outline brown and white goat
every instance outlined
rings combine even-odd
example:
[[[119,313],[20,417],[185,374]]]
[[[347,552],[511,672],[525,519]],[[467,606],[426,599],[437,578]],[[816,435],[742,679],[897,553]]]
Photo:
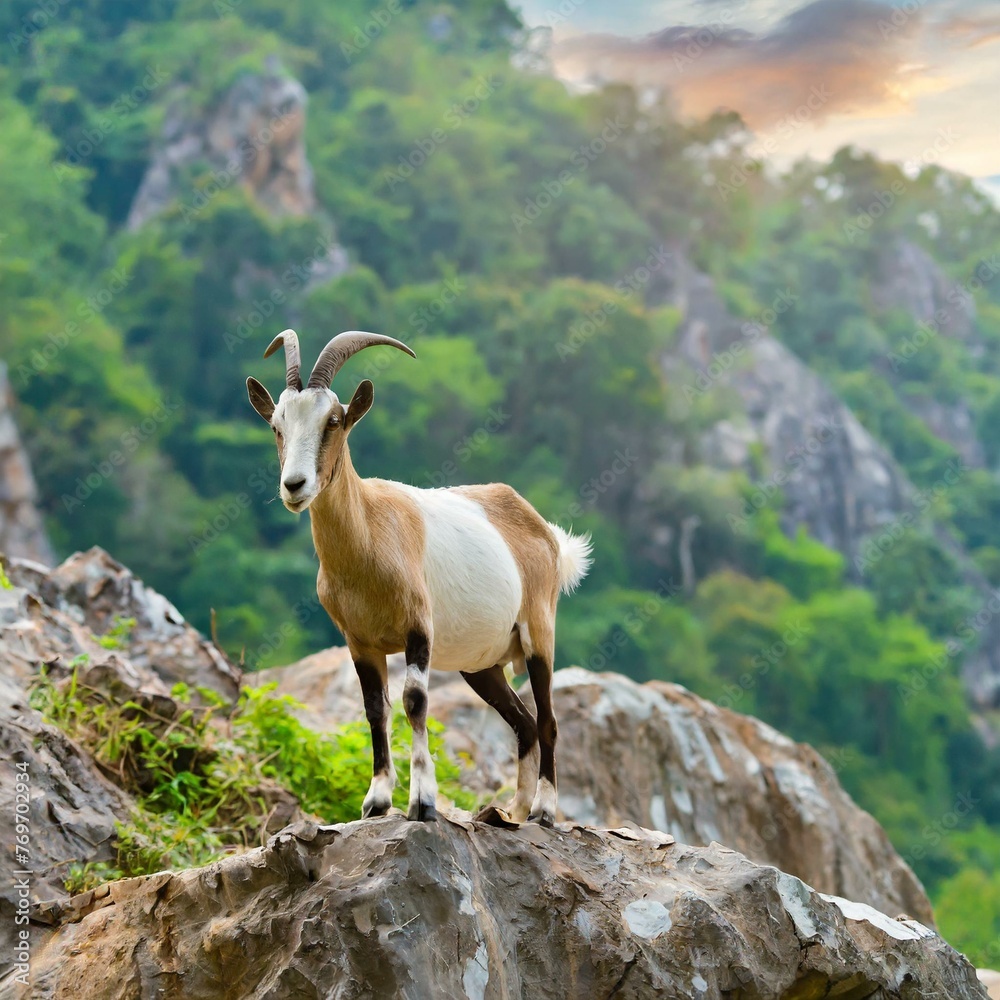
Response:
[[[501,484],[425,489],[386,480],[359,478],[352,464],[346,438],[373,403],[373,384],[364,379],[345,407],[329,387],[335,374],[352,354],[369,346],[388,345],[415,356],[406,345],[390,337],[360,332],[340,333],[324,347],[304,389],[301,378],[298,336],[289,329],[276,337],[263,355],[268,358],[283,342],[286,356],[286,387],[276,403],[257,379],[247,379],[250,402],[275,431],[280,467],[280,496],[287,509],[297,513],[308,509],[319,563],[317,589],[321,603],[345,637],[360,680],[373,743],[373,778],[363,805],[363,817],[384,815],[389,809],[396,778],[389,747],[390,706],[387,688],[387,654],[405,651],[406,669],[403,702],[413,733],[408,818],[435,819],[436,781],[426,734],[428,668],[460,672],[474,690],[503,717],[516,733],[519,763],[513,816],[552,823],[557,805],[554,751],[557,731],[551,696],[556,606],[559,593],[574,589],[590,567],[590,542],[547,522],[511,487]],[[511,662],[528,673],[537,711],[537,721],[508,683],[503,668]]]

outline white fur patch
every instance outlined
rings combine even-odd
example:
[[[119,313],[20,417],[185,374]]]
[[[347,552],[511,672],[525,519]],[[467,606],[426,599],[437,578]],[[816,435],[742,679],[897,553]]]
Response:
[[[399,484],[418,504],[424,519],[425,533],[424,570],[432,605],[433,636],[430,667],[446,671],[474,671],[488,668],[501,661],[508,649],[522,599],[522,585],[517,565],[511,552],[481,506],[473,500],[444,489],[420,489]]]

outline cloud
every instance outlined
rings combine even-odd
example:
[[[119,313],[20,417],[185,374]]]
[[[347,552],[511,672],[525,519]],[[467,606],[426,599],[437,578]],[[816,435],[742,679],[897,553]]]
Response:
[[[965,48],[976,48],[1000,40],[1000,15],[955,15],[945,22],[943,26],[944,34],[958,45]]]
[[[917,6],[910,11],[873,0],[814,0],[784,16],[771,29],[756,33],[736,26],[731,7],[714,14],[715,4],[704,4],[706,23],[696,26],[673,26],[636,40],[609,34],[576,36],[556,43],[551,54],[559,76],[581,82],[589,79],[622,80],[640,86],[667,87],[683,114],[701,118],[719,109],[737,110],[754,129],[767,129],[810,102],[814,121],[834,113],[899,113],[908,103],[908,77],[920,69],[911,59],[925,12]],[[814,106],[817,92],[826,95],[818,108]]]

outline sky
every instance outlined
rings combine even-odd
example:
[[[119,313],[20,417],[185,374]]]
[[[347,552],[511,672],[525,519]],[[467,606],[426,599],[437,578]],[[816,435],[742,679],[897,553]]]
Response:
[[[721,108],[739,111],[779,169],[807,154],[822,159],[849,143],[914,168],[929,161],[968,174],[1000,193],[1000,0],[753,0],[522,0],[520,7],[527,25],[552,28],[551,58],[555,73],[571,84],[585,86],[597,80],[620,80],[668,91],[679,115],[699,118]]]

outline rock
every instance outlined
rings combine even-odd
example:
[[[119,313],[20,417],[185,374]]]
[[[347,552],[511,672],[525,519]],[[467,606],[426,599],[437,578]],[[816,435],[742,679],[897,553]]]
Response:
[[[630,822],[672,834],[678,841],[698,845],[719,841],[760,863],[775,865],[826,892],[855,899],[889,913],[906,912],[932,925],[932,909],[918,878],[899,856],[876,821],[854,803],[840,785],[833,767],[809,746],[797,744],[758,720],[719,708],[679,686],[662,682],[636,683],[620,675],[572,668],[555,672],[554,701],[560,731],[557,758],[561,814],[573,822],[615,827]],[[472,762],[462,779],[474,792],[512,795],[516,772],[514,739],[507,725],[461,679],[435,687],[430,696],[429,712],[447,726],[446,743],[454,755]],[[279,690],[307,703],[307,720],[315,727],[328,728],[365,717],[356,677],[346,677],[347,651],[330,651],[326,685],[321,670],[293,665],[267,672],[279,681]],[[530,705],[530,688],[524,687],[521,694]]]
[[[976,328],[976,301],[966,288],[950,279],[926,250],[909,240],[899,237],[880,251],[876,264],[876,273],[870,287],[875,308],[884,311],[895,309],[908,313],[915,321],[911,339],[918,349],[923,337],[942,337],[960,341],[974,358],[983,357],[986,347]],[[976,468],[985,467],[985,457],[968,401],[964,399],[944,399],[902,391],[899,398],[910,411],[926,424],[932,434],[954,447],[966,465]],[[897,385],[907,380],[906,357],[901,353],[898,373],[889,362],[884,365],[886,376]],[[892,343],[891,349],[898,352],[903,345]]]
[[[307,159],[304,142],[307,95],[300,82],[274,68],[264,73],[242,75],[209,112],[193,112],[180,96],[168,110],[162,134],[131,207],[127,222],[128,229],[136,230],[179,197],[191,211],[197,211],[209,195],[189,190],[188,170],[205,163],[216,177],[225,176],[225,186],[235,182],[242,184],[267,210],[276,215],[308,215],[315,207],[312,172]]]
[[[39,713],[30,708],[25,692],[11,677],[0,671],[0,812],[5,818],[5,829],[10,831],[4,850],[14,850],[15,780],[23,776],[30,791],[26,853],[21,859],[8,853],[7,875],[0,886],[0,982],[10,967],[18,926],[14,920],[18,905],[18,877],[10,874],[14,869],[29,871],[27,888],[32,906],[42,900],[69,900],[63,882],[72,863],[113,860],[114,819],[128,816],[130,799],[103,776],[93,761],[55,727],[45,724]]]
[[[106,660],[110,652],[99,642],[118,622],[134,618],[135,624],[117,642],[122,654],[145,687],[166,689],[178,682],[207,687],[232,700],[238,690],[238,674],[217,649],[185,621],[174,606],[101,549],[97,547],[75,554],[53,570],[19,560],[8,560],[8,574],[14,588],[0,591],[0,654],[4,671],[26,683],[41,663],[67,663],[84,654],[95,664]]]
[[[709,390],[725,387],[736,401],[738,413],[708,430],[701,444],[702,459],[715,468],[740,469],[763,486],[780,486],[786,501],[781,514],[783,529],[791,535],[803,524],[813,537],[844,554],[851,569],[866,537],[897,517],[915,490],[890,454],[864,429],[851,411],[814,372],[760,326],[747,323],[729,314],[710,277],[696,270],[681,253],[674,253],[661,278],[657,296],[678,306],[684,315],[674,344],[662,359],[665,374],[678,386],[692,382],[691,370],[716,373]],[[725,353],[733,355],[734,348],[740,352],[738,361],[722,372],[712,359]],[[762,450],[768,467],[761,477],[754,458]]]
[[[6,365],[0,361],[0,551],[8,556],[31,560],[47,565],[53,564],[55,559],[37,507],[38,495],[27,454],[23,448],[14,417],[14,400]]]
[[[89,898],[72,921],[38,938],[31,969],[30,997],[163,998],[404,998],[451,997],[471,1000],[683,997],[687,998],[906,997],[986,998],[972,966],[928,928],[911,919],[893,919],[865,905],[822,894],[774,867],[760,866],[717,844],[702,848],[671,846],[664,838],[586,829],[496,828],[479,823],[414,823],[391,817],[331,827],[291,828],[258,849],[198,869],[112,883],[108,896]],[[0,997],[17,996],[9,982]]]

